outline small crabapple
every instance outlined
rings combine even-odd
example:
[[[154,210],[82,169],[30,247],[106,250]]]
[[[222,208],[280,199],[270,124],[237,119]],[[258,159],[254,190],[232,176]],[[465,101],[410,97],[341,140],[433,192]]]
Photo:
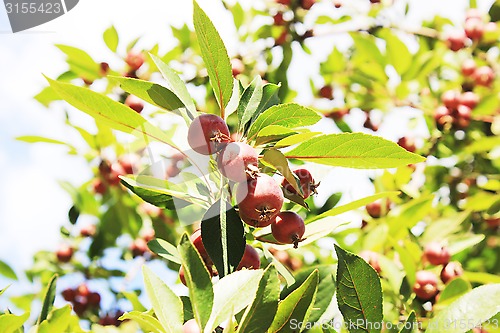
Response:
[[[459,104],[464,105],[470,108],[470,109],[474,109],[477,105],[479,102],[479,96],[473,92],[469,91],[461,94],[459,98]]]
[[[371,251],[365,250],[360,253],[359,256],[365,260],[376,272],[380,274],[381,270],[381,268],[379,262],[379,258],[378,253]]]
[[[211,114],[203,114],[194,119],[189,128],[188,133],[188,143],[193,150],[204,155],[210,155],[218,151],[223,148],[224,144],[230,141],[230,135],[228,127],[225,121],[221,117]]]
[[[303,193],[303,198],[308,198],[312,194],[317,194],[316,189],[320,184],[316,184],[310,172],[306,169],[302,169],[298,169],[293,172],[298,178],[300,182],[300,187]],[[287,179],[283,179],[282,184],[284,190],[292,194],[297,194],[295,188],[289,183]]]
[[[467,37],[464,31],[462,30],[454,30],[449,33],[446,40],[448,46],[452,51],[456,52],[465,47],[467,39]]]
[[[254,227],[261,227],[261,225],[269,225],[269,221],[273,219],[279,212],[282,207],[284,200],[283,192],[277,182],[271,177],[265,174],[258,174],[256,178],[242,183],[238,183],[236,187],[235,194],[238,204],[240,216],[244,216],[252,221]]]
[[[65,300],[69,302],[73,302],[74,301],[77,294],[76,290],[71,288],[68,288],[62,291],[62,295],[64,299]]]
[[[315,0],[300,0],[300,5],[303,9],[307,10],[311,9],[311,7],[315,4]]]
[[[277,12],[273,17],[274,25],[276,26],[280,26],[285,25],[286,22],[283,16],[283,13],[281,12]]]
[[[405,136],[405,137],[400,138],[397,143],[400,146],[410,152],[414,153],[416,150],[415,140],[413,138]]]
[[[87,224],[80,229],[80,236],[83,237],[92,237],[95,235],[96,231],[96,226],[93,224]]]
[[[106,191],[106,184],[99,178],[97,178],[92,181],[92,189],[94,193],[103,195]]]
[[[458,106],[459,102],[460,93],[458,91],[452,90],[447,90],[449,91],[445,91],[441,96],[441,99],[444,105],[449,109],[454,109]]]
[[[390,208],[390,204],[391,204],[389,200],[385,200],[380,199],[366,205],[366,210],[369,215],[374,218],[378,218],[385,215],[389,212]],[[384,200],[385,201],[385,208],[384,210],[382,206]]]
[[[474,60],[472,59],[467,59],[462,63],[461,70],[462,74],[467,77],[472,76],[476,68],[476,64]]]
[[[237,270],[241,270],[242,268],[251,269],[259,269],[260,267],[260,258],[258,252],[251,246],[247,244],[246,245],[245,250],[242,258],[239,264],[236,269]]]
[[[207,252],[203,243],[202,238],[201,228],[198,228],[190,237],[190,239],[193,244],[202,258],[202,259],[207,260],[209,257],[208,252]]]
[[[131,108],[133,110],[137,112],[137,113],[141,113],[144,108],[144,104],[141,99],[134,95],[129,95],[125,100],[124,104]]]
[[[326,85],[322,87],[321,87],[318,92],[319,96],[323,98],[332,100],[334,96],[333,93],[334,93],[333,88],[331,85]]]
[[[465,33],[467,37],[475,41],[480,40],[482,37],[484,33],[485,26],[482,20],[480,19],[469,19],[465,22],[464,29]]]
[[[482,86],[489,87],[492,83],[495,77],[495,74],[492,68],[488,66],[481,66],[474,71],[473,78],[476,84]]]
[[[258,170],[258,156],[254,148],[247,144],[242,142],[231,142],[220,152],[217,158],[217,164],[220,171],[223,175],[232,181],[237,182],[243,182],[256,177]]]
[[[143,64],[145,60],[142,52],[130,51],[127,55],[125,59],[125,61],[129,67],[131,71],[135,71],[139,69]]]
[[[182,331],[184,333],[201,333],[201,331],[195,319],[190,319],[183,324]]]
[[[131,251],[134,258],[139,256],[143,256],[148,250],[147,242],[144,239],[140,238],[136,238],[130,246],[130,251]]]
[[[245,66],[241,59],[237,58],[233,58],[230,62],[231,62],[232,72],[233,76],[237,76],[245,71]]]
[[[413,287],[413,290],[419,299],[426,301],[431,299],[437,295],[439,291],[438,288],[438,280],[437,276],[433,273],[429,271],[418,271],[416,274],[416,281]]]
[[[275,218],[271,225],[272,233],[274,237],[279,243],[286,244],[293,244],[295,249],[298,247],[298,243],[305,239],[302,238],[305,232],[305,227],[304,220],[297,213],[290,211],[280,212]]]
[[[447,247],[443,246],[437,242],[431,242],[425,245],[424,251],[424,255],[427,260],[433,265],[444,265],[448,263],[450,259],[450,254]]]
[[[66,244],[61,244],[57,250],[56,253],[57,258],[59,262],[66,263],[70,261],[71,261],[74,251],[74,249],[70,246]]]
[[[450,262],[445,265],[442,269],[440,275],[441,280],[446,284],[449,281],[463,274],[463,269],[460,263],[453,261],[455,262]]]

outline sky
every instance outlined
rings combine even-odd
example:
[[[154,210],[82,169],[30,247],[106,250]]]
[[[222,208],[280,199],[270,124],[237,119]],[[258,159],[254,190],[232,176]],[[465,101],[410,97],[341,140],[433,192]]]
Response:
[[[59,241],[59,227],[67,221],[67,212],[71,204],[69,197],[59,186],[57,182],[64,179],[78,185],[90,178],[90,173],[83,160],[68,156],[64,147],[41,144],[28,144],[15,141],[14,137],[25,135],[38,135],[64,140],[76,139],[73,133],[63,125],[63,114],[60,110],[47,110],[31,98],[47,85],[41,73],[53,78],[66,69],[63,54],[52,45],[59,43],[76,46],[85,50],[98,61],[114,57],[102,42],[102,32],[112,24],[116,27],[125,45],[136,37],[142,36],[139,46],[149,47],[157,43],[172,45],[172,37],[167,27],[171,24],[177,26],[191,21],[192,9],[191,1],[165,0],[80,0],[79,4],[67,14],[43,25],[21,33],[11,34],[4,8],[0,6],[0,158],[0,259],[12,265],[19,275],[32,263],[32,255],[39,249],[55,249]],[[343,169],[335,170],[320,168],[314,172],[333,191],[346,190],[346,200],[370,195],[373,189],[365,177],[366,172]],[[462,21],[467,0],[410,0],[411,6],[410,17],[404,24],[412,25],[437,13],[453,18],[456,23]],[[235,32],[230,15],[225,11],[219,0],[198,0],[200,4],[213,20],[230,52],[234,52]],[[293,89],[308,90],[308,83],[303,74],[317,70],[305,56],[299,56],[292,64],[290,81]],[[390,116],[378,133],[394,141],[405,134],[406,128],[397,125],[401,118]],[[330,49],[331,40],[319,38],[309,44],[314,54],[323,54]],[[324,14],[331,5],[328,0],[312,8],[314,12]],[[306,94],[300,94],[298,102],[309,103],[311,96]],[[487,8],[493,0],[478,0],[480,8]],[[422,125],[417,130],[425,137],[425,130]],[[404,6],[406,1],[396,0],[399,7]],[[0,289],[8,282],[0,278]],[[349,182],[337,181],[349,178]]]

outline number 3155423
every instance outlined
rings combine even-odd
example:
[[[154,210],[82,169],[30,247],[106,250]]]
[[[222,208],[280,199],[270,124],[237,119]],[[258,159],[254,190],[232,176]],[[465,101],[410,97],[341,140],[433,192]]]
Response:
[[[62,12],[62,7],[60,3],[34,3],[30,2],[22,3],[11,3],[7,2],[5,3],[7,14],[15,13],[16,14],[36,14],[34,13],[58,14]]]

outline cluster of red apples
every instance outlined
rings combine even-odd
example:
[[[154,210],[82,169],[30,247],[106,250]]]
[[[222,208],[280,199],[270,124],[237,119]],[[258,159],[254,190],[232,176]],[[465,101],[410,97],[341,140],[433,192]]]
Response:
[[[101,298],[100,294],[96,292],[90,291],[88,287],[84,282],[75,288],[68,288],[63,291],[62,295],[65,300],[73,304],[73,309],[77,315],[81,317],[86,311],[93,310],[98,310],[100,306]]]
[[[425,246],[422,258],[423,263],[427,262],[434,266],[442,266],[440,274],[441,281],[445,284],[457,277],[461,276],[463,273],[463,269],[460,263],[455,261],[450,261],[451,256],[446,246],[444,246],[437,242],[430,242]],[[440,292],[439,284],[439,280],[436,274],[430,270],[421,270],[416,273],[416,281],[412,288],[418,299],[425,302],[430,301],[434,303]],[[380,274],[382,270],[379,261],[379,254],[371,251],[363,251],[359,254],[366,262],[370,264],[375,271]]]
[[[455,129],[464,129],[469,126],[473,109],[479,104],[480,100],[479,96],[474,92],[469,90],[465,91],[448,90],[443,93],[441,97],[442,105],[437,108],[434,113],[434,118],[438,127],[442,129],[448,126]],[[477,86],[490,87],[495,79],[495,74],[492,68],[488,66],[477,67],[474,60],[470,59],[463,62],[461,70],[464,77],[472,86]],[[464,83],[466,89],[469,86]]]
[[[430,242],[425,246],[422,260],[436,266],[442,266],[440,275],[441,281],[445,284],[464,273],[461,265],[459,262],[450,262],[450,254],[447,247],[442,245],[438,242]],[[416,277],[416,281],[413,287],[413,290],[418,298],[423,301],[435,301],[435,300],[439,293],[439,282],[436,274],[429,270],[422,270],[417,272]]]
[[[485,22],[483,13],[476,9],[471,9],[466,12],[466,17],[463,29],[453,31],[448,34],[446,40],[448,46],[452,51],[456,52],[466,47],[470,40],[473,43],[479,43],[485,34],[491,32],[495,32],[497,29],[495,22]]]
[[[272,233],[275,239],[282,244],[293,244],[295,248],[302,241],[305,230],[304,220],[297,213],[290,211],[281,211],[284,201],[283,191],[293,194],[298,194],[305,198],[316,192],[317,185],[308,170],[300,169],[293,171],[300,182],[301,194],[297,193],[294,187],[285,179],[279,184],[275,179],[259,170],[259,156],[253,147],[244,142],[231,140],[231,134],[225,121],[220,117],[210,114],[203,114],[193,120],[188,132],[188,143],[193,150],[202,155],[215,155],[219,172],[230,181],[238,206],[239,215],[244,222],[253,228],[261,228],[271,225]],[[260,261],[257,251],[247,244],[242,260],[238,268],[252,268],[256,269],[260,267]],[[212,263],[203,245],[200,231],[197,231],[190,237],[210,270],[212,267]],[[183,280],[183,269],[180,274]]]

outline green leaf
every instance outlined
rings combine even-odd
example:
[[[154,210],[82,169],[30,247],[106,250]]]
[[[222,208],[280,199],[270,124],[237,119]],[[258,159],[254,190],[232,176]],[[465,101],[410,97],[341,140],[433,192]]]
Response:
[[[20,296],[12,296],[8,299],[13,305],[22,310],[26,311],[30,311],[33,301],[40,295],[32,293],[28,293]]]
[[[280,284],[275,266],[270,264],[264,272],[259,284],[255,297],[252,302],[247,308],[240,322],[237,333],[257,333],[266,332],[272,323],[278,307]]]
[[[10,286],[9,284],[8,286],[2,289],[0,289],[0,297]]]
[[[382,302],[382,290],[379,277],[375,270],[363,259],[335,245],[335,249],[338,257],[337,284],[337,299],[339,308],[345,320],[351,328],[350,333],[370,332],[380,332],[380,326],[375,324],[381,323],[383,319]]]
[[[458,297],[463,295],[471,290],[472,288],[471,284],[467,281],[461,278],[455,278],[446,285],[444,289],[440,294],[438,302],[438,306],[445,305],[450,305],[451,301],[455,301]]]
[[[149,103],[182,116],[187,117],[187,115],[185,107],[181,100],[170,90],[158,84],[152,82],[131,78],[124,77],[110,76],[111,79],[118,81],[122,89],[131,94],[135,95],[140,98]]]
[[[292,130],[282,126],[275,125],[271,125],[266,127],[259,131],[256,138],[255,143],[257,146],[272,142],[277,141],[297,133],[295,130]]]
[[[266,247],[262,247],[263,253],[264,253],[264,257],[272,263],[276,268],[279,274],[285,279],[287,287],[295,283],[295,279],[293,275],[284,264],[281,263]]]
[[[476,288],[466,294],[438,313],[434,318],[429,321],[428,326],[425,333],[440,333],[444,332],[451,333],[464,333],[470,330],[472,326],[468,324],[471,323],[475,326],[487,320],[498,313],[500,309],[498,302],[500,298],[500,284],[493,284],[489,285],[484,285]],[[463,323],[466,325],[459,325]],[[452,323],[458,323],[455,325]]]
[[[298,179],[290,169],[286,157],[278,150],[274,149],[270,149],[265,151],[262,160],[268,163],[274,167],[279,173],[284,176],[286,180],[290,183],[297,193],[303,197],[302,190],[300,186],[300,182]]]
[[[304,282],[301,286],[296,289],[283,300],[279,303],[276,315],[269,331],[272,332],[296,332],[290,324],[290,320],[294,319],[298,322],[306,323],[308,319],[315,301],[319,279],[319,274],[317,270],[314,270]]]
[[[29,313],[25,313],[25,314],[18,316],[11,314],[6,314],[0,315],[0,332],[5,333],[18,333],[18,329],[19,330],[23,328],[23,324],[27,321],[29,317]]]
[[[405,43],[402,41],[394,34],[388,29],[384,29],[381,34],[381,37],[385,39],[386,43],[386,47],[387,57],[390,64],[394,67],[398,74],[403,75],[410,67],[412,63],[412,55],[408,49]]]
[[[124,320],[128,319],[134,321],[139,324],[144,331],[155,333],[164,333],[166,332],[159,321],[154,317],[150,314],[137,311],[132,311],[122,315],[118,320]]]
[[[360,34],[354,32],[350,34],[355,44],[355,54],[352,60],[357,64],[358,68],[362,69],[363,74],[369,74],[370,77],[377,79],[382,82],[386,81],[387,77],[385,71],[386,59],[382,54],[375,41],[375,37],[369,34]]]
[[[489,11],[489,14],[492,22],[496,22],[500,21],[500,0],[496,0],[492,5]]]
[[[235,112],[236,112],[239,106],[241,94],[240,87],[241,84],[238,80],[234,79],[233,84],[233,93],[231,98],[225,110],[225,118],[228,119],[230,115],[231,115]]]
[[[200,47],[203,60],[207,68],[208,75],[221,111],[221,117],[224,118],[225,108],[231,98],[233,90],[233,82],[232,69],[226,48],[218,32],[210,19],[200,7],[197,2],[193,0],[194,11],[193,16],[193,20],[196,33]]]
[[[123,104],[113,100],[108,97],[86,88],[80,87],[46,78],[53,89],[65,100],[70,104],[93,117],[97,120],[116,130],[135,135],[145,140],[145,136],[150,139],[161,142],[178,149],[165,132],[150,123],[136,112],[127,106]]]
[[[194,318],[194,315],[191,302],[189,297],[187,296],[181,296],[181,300],[183,303],[184,321],[187,321]]]
[[[16,137],[16,140],[28,143],[46,143],[62,145],[67,145],[71,147],[70,145],[65,142],[58,140],[43,137],[39,136],[19,136],[21,137]]]
[[[258,116],[254,123],[249,127],[248,136],[250,140],[255,138],[259,131],[268,126],[273,125],[278,125],[287,128],[292,128],[303,127],[313,125],[319,121],[321,117],[317,112],[313,110],[294,103],[286,103],[288,104],[275,105],[271,107]]]
[[[159,58],[152,54],[150,54],[151,58],[158,68],[160,72],[166,81],[169,88],[179,99],[186,106],[188,114],[190,119],[193,119],[197,117],[197,112],[196,107],[189,93],[185,84],[174,70],[172,69]]]
[[[240,28],[244,21],[245,17],[245,12],[240,3],[237,2],[234,6],[231,7],[231,11],[233,18],[234,23],[236,28]]]
[[[104,31],[103,35],[103,39],[106,45],[112,52],[116,53],[119,42],[119,38],[118,33],[114,26],[110,27]]]
[[[406,274],[406,278],[410,286],[413,286],[416,280],[417,263],[407,247],[399,245],[397,241],[392,241],[392,244],[398,255],[402,265],[404,269],[404,273]]]
[[[458,232],[461,228],[462,223],[468,218],[471,212],[469,211],[465,211],[458,214],[454,214],[450,216],[441,218],[433,221],[426,228],[420,239],[423,244],[433,241],[439,241],[443,239],[447,238],[452,234]]]
[[[63,333],[67,332],[68,326],[70,325],[71,317],[71,305],[67,305],[59,309],[54,309],[49,315],[47,319],[40,324],[37,333]]]
[[[190,240],[188,235],[184,234],[181,238],[180,244],[178,246],[178,250],[181,256],[184,269],[186,282],[189,289],[189,294],[192,306],[193,313],[199,326],[204,327],[206,326],[212,312],[214,301],[214,293],[211,280],[211,275],[208,271],[206,265],[198,252]]]
[[[500,146],[500,137],[498,136],[495,136],[491,137],[483,137],[473,141],[473,142],[464,149],[462,154],[459,155],[468,154],[473,154],[490,151],[491,150],[496,148]]]
[[[220,204],[222,199],[213,204],[205,214],[201,223],[202,237],[203,243],[210,257],[214,263],[221,278],[234,271],[240,262],[244,252],[246,243],[244,233],[244,229],[243,224],[236,210],[227,202],[223,205]]]
[[[450,255],[454,255],[463,251],[469,249],[483,241],[485,239],[485,235],[479,234],[461,234],[454,237],[449,237],[448,239],[449,243],[448,248]]]
[[[432,209],[432,204],[434,199],[434,195],[433,194],[429,195],[422,195],[420,198],[412,200],[405,204],[400,207],[400,212],[398,216],[390,216],[388,219],[390,234],[394,236],[397,240],[404,237],[401,235],[406,235],[409,229],[413,228],[416,224],[429,214]]]
[[[414,311],[412,311],[409,315],[403,326],[399,332],[400,333],[411,333],[417,331],[418,326],[418,322],[416,320],[416,315]]]
[[[192,46],[191,37],[191,31],[187,24],[184,24],[180,29],[176,28],[172,26],[170,27],[172,31],[172,33],[175,38],[179,43],[180,48],[184,51]]]
[[[122,291],[121,293],[131,304],[134,311],[140,312],[144,312],[147,310],[142,304],[140,301],[136,292],[128,291]]]
[[[226,326],[223,331],[223,333],[235,333],[236,331],[237,326],[238,326],[236,322],[233,314],[231,314],[227,322],[226,321]]]
[[[306,220],[306,224],[310,223],[317,220],[325,218],[331,216],[335,216],[364,206],[379,199],[384,198],[396,197],[400,194],[396,190],[391,192],[383,192],[357,200],[341,206],[335,207],[325,212],[314,217],[310,218]]]
[[[55,93],[51,87],[45,87],[42,91],[35,96],[33,98],[46,107],[49,107],[50,103],[57,100],[61,100],[60,99],[59,95]]]
[[[252,118],[252,122],[255,121],[258,116],[263,112],[269,108],[280,103],[280,100],[278,96],[280,85],[272,84],[273,83],[268,83],[263,86],[263,90],[262,97],[260,101],[259,105]]]
[[[182,265],[181,257],[176,247],[168,242],[164,240],[156,238],[156,239],[152,240],[148,242],[148,246],[151,251],[168,260]]]
[[[196,204],[206,208],[206,199],[193,196],[187,192],[186,183],[174,184],[168,181],[148,176],[139,176],[120,177],[122,184],[144,200],[158,207],[169,209],[181,208],[190,203]],[[175,198],[179,200],[174,200]]]
[[[321,73],[326,74],[332,74],[341,72],[345,70],[346,66],[346,62],[344,56],[344,54],[335,47],[328,57],[326,61],[326,62],[320,64]]]
[[[0,260],[0,275],[12,280],[16,280],[18,279],[16,274],[14,270],[6,263]]]
[[[247,123],[252,119],[259,106],[262,99],[263,93],[262,79],[257,75],[250,84],[244,91],[242,95],[237,109],[237,113],[239,121],[239,131],[243,132]]]
[[[254,298],[258,289],[260,280],[263,275],[263,270],[243,270],[235,272],[222,278],[218,283],[214,285],[214,300],[212,312],[210,319],[204,331],[206,333],[211,333],[219,325],[230,318],[233,313],[238,313],[250,304]]]
[[[327,165],[366,169],[393,168],[414,163],[425,161],[424,157],[409,152],[395,143],[382,138],[361,133],[343,133],[339,134],[330,134],[311,138],[285,154],[288,158],[292,158]]]
[[[492,193],[486,192],[478,192],[468,197],[468,198],[464,208],[468,210],[477,211],[481,211],[490,209],[493,205],[497,203],[498,199],[498,195]]]
[[[37,324],[39,324],[45,320],[47,319],[47,317],[51,310],[53,306],[56,294],[56,284],[58,277],[57,273],[53,275],[48,284],[45,292],[44,295],[41,312],[39,317],[37,321]]]
[[[316,299],[309,320],[311,322],[317,322],[325,311],[332,300],[335,293],[335,282],[334,275],[336,271],[335,266],[329,265],[320,265],[313,268],[307,268],[297,272],[295,277],[296,281],[293,285],[286,287],[282,290],[280,298],[283,299],[300,286],[316,268],[319,273],[319,281]]]
[[[63,52],[67,55],[67,62],[70,67],[70,71],[71,71],[78,75],[78,76],[92,81],[100,77],[100,66],[92,58],[89,54],[82,50],[74,47],[65,45],[58,44],[54,46],[56,46]]]
[[[318,135],[322,134],[322,132],[303,132],[305,133],[300,133],[286,137],[286,138],[282,139],[275,144],[274,148],[281,148],[291,146],[296,144],[301,143],[309,139]]]
[[[500,284],[500,276],[492,274],[481,272],[464,272],[463,277],[469,281],[472,282],[479,283],[483,284],[494,283]]]
[[[182,330],[183,318],[182,302],[178,296],[146,266],[143,266],[143,275],[146,292],[153,308],[156,316],[167,333],[176,333]]]

